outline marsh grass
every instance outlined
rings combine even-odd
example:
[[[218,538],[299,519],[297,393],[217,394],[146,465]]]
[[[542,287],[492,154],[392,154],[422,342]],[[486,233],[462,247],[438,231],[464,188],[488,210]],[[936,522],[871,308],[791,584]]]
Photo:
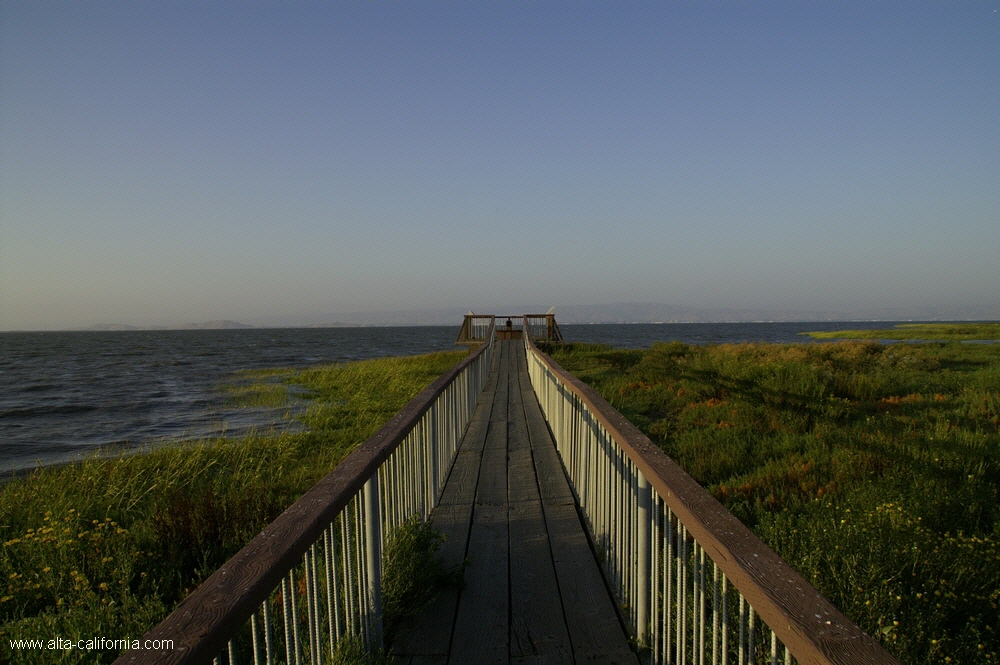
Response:
[[[647,350],[617,350],[609,347],[569,345],[552,349],[555,360],[599,391],[845,613],[905,663],[996,663],[1000,649],[1000,407],[1000,346],[951,343],[891,345],[862,341],[824,344],[690,346],[678,343],[658,344]]]
[[[275,409],[289,406],[291,400],[289,379],[295,374],[294,370],[286,369],[275,369],[273,370],[247,370],[237,373],[234,379],[220,386],[219,390],[225,395],[227,405],[236,408],[268,408]]]
[[[382,578],[384,626],[387,642],[391,643],[407,622],[425,609],[434,599],[441,588],[458,584],[459,580],[445,570],[436,555],[444,539],[443,535],[428,524],[417,519],[412,519],[400,525],[387,541]]]
[[[160,445],[144,453],[101,454],[76,464],[38,469],[0,485],[0,662],[67,662],[111,662],[117,653],[10,651],[9,639],[75,639],[80,636],[138,637],[164,617],[170,609],[402,407],[413,396],[463,356],[460,352],[367,361],[274,373],[286,387],[301,387],[310,406],[300,417],[307,428],[300,432],[259,432],[235,439],[216,439],[178,445]]]
[[[1000,323],[947,323],[933,324],[923,323],[921,324],[897,324],[894,328],[873,330],[848,330],[813,332],[802,333],[816,339],[870,339],[948,341],[991,341],[1000,340]]]

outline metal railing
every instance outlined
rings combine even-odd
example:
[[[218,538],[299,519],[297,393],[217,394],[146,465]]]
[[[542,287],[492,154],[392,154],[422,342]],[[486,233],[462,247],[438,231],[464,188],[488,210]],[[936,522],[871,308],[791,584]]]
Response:
[[[556,341],[560,342],[563,341],[562,333],[555,319],[554,314],[548,313],[544,314],[530,314],[524,315],[524,326],[530,336],[536,340]]]
[[[487,340],[494,323],[495,317],[492,315],[476,315],[471,312],[465,316],[458,337],[456,341],[456,345],[468,345],[473,346],[483,343]]]
[[[314,665],[326,661],[344,638],[361,640],[368,650],[381,646],[381,553],[386,535],[415,515],[425,519],[440,497],[458,447],[489,373],[494,337],[492,316],[481,347],[422,391],[411,402],[196,589],[162,623],[144,636],[142,643],[171,642],[172,650],[127,650],[114,665],[215,663],[219,665],[258,664]]]
[[[551,430],[602,568],[640,649],[647,652],[650,663],[679,665],[838,664],[897,664],[896,660],[793,570],[603,398],[536,348],[529,335],[525,339],[531,381]]]

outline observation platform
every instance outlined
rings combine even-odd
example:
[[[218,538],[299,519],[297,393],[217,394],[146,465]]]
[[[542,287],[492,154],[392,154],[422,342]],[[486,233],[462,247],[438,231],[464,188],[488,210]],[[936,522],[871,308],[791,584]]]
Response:
[[[498,341],[492,369],[461,444],[440,501],[430,520],[447,537],[439,553],[446,567],[457,571],[465,565],[463,589],[445,589],[391,649],[403,665],[526,664],[638,663],[581,522],[571,490],[528,376],[523,341]]]

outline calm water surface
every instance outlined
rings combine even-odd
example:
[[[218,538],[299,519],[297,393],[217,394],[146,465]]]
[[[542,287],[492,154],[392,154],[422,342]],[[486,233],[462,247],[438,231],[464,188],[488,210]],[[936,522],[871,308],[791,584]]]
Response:
[[[0,333],[0,474],[74,460],[104,445],[139,446],[153,442],[239,434],[255,427],[269,427],[279,423],[281,414],[262,409],[235,409],[228,405],[219,385],[235,379],[239,370],[299,366],[454,349],[457,326],[429,327],[204,330],[180,331],[63,332]],[[628,348],[649,347],[653,342],[676,340],[697,344],[751,341],[788,342],[810,341],[798,335],[804,331],[887,326],[883,323],[839,323],[616,324],[560,326],[568,341],[600,342]]]

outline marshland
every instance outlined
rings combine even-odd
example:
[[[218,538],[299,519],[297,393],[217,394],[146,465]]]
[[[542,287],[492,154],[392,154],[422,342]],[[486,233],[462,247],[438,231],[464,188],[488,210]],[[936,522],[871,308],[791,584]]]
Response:
[[[1000,345],[963,343],[971,333],[956,327],[871,329],[856,334],[888,340],[893,331],[918,343],[847,340],[850,330],[831,335],[843,341],[816,343],[655,344],[639,350],[573,342],[548,348],[556,361],[594,387],[847,615],[905,663],[996,661],[1000,596],[1000,472]],[[36,469],[0,485],[0,631],[3,659],[14,658],[8,640],[57,635],[140,635],[163,618],[173,606],[423,388],[463,356],[462,351],[298,368],[261,369],[239,373],[222,387],[233,406],[284,408],[295,402],[299,429],[259,430],[236,438],[215,438],[120,456],[95,456],[78,463]],[[388,628],[423,605],[436,586],[453,583],[432,566],[437,536],[415,523],[401,533],[386,559]],[[976,325],[971,340],[996,340],[999,325]],[[51,653],[20,651],[16,662],[51,662]],[[62,652],[62,662],[91,662],[94,654]],[[118,654],[100,653],[104,663]]]

